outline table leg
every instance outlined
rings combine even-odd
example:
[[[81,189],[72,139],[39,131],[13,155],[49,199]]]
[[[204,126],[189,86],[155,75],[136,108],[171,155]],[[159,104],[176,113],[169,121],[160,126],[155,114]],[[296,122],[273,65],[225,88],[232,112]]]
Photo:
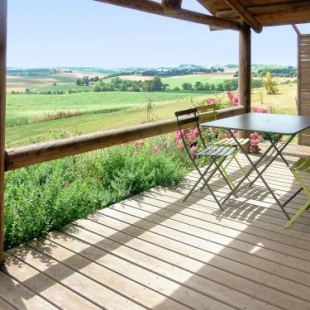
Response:
[[[250,187],[259,177],[261,179],[265,186],[273,197],[287,218],[290,220],[290,217],[279,200],[274,193],[264,178],[262,174],[279,155],[288,167],[288,164],[284,157],[283,158],[282,152],[289,143],[294,137],[295,135],[291,136],[279,150],[276,146],[275,143],[271,143],[271,144],[268,148],[256,162],[253,162],[252,160],[238,140],[233,134],[232,130],[228,130],[236,143],[241,149],[252,167],[248,171],[239,182],[228,195],[223,199],[223,205],[232,195],[236,195],[236,192],[243,182],[255,171],[257,174],[256,178],[250,183]],[[261,172],[258,168],[263,161],[272,149],[275,149],[277,153],[269,162]]]

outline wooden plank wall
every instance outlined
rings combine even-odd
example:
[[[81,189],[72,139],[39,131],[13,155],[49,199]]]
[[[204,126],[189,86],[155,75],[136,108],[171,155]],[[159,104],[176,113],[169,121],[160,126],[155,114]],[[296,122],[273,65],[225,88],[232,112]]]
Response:
[[[4,235],[4,176],[5,168],[4,164],[5,156],[5,122],[6,100],[6,62],[7,40],[7,0],[0,0],[0,266],[3,262],[3,253],[4,249],[3,245]]]
[[[298,104],[299,106],[299,114],[302,115],[310,116],[310,34],[300,34],[299,37],[298,52],[299,72],[298,98],[299,100]],[[300,134],[299,139],[299,144],[304,145],[310,146],[310,129]]]

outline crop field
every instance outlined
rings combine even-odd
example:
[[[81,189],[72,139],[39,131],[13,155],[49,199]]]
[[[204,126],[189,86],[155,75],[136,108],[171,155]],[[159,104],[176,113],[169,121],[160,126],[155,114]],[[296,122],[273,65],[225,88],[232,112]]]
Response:
[[[216,85],[223,82],[224,81],[229,79],[233,79],[233,75],[231,74],[214,73],[212,74],[198,74],[182,76],[178,76],[166,78],[162,78],[162,82],[169,85],[169,89],[173,89],[177,87],[181,88],[182,84],[185,83],[190,83],[194,86],[196,82],[200,82],[204,84],[209,83],[210,85],[212,84]]]
[[[64,133],[58,131],[62,129],[68,134],[81,134],[105,129],[118,128],[143,123],[149,120],[165,119],[174,117],[173,112],[178,109],[185,108],[197,104],[206,97],[200,93],[196,94],[180,93],[156,93],[106,92],[97,93],[93,92],[82,93],[58,95],[8,94],[7,98],[6,137],[7,147],[10,147],[49,140],[60,136]],[[59,114],[60,112],[64,112],[64,117],[60,119],[56,119],[52,116]],[[148,101],[151,105],[151,108],[147,114]]]
[[[227,100],[225,93],[190,92],[155,92],[151,93],[135,92],[94,92],[90,91],[70,94],[68,93],[56,95],[32,94],[12,94],[10,91],[19,78],[19,84],[34,90],[69,89],[82,89],[74,84],[75,78],[68,76],[52,77],[13,77],[16,79],[8,79],[7,109],[6,122],[6,144],[7,148],[64,137],[115,128],[119,128],[161,119],[174,118],[174,112],[180,109],[187,108],[197,105],[207,98],[213,97],[222,100]],[[265,108],[275,113],[281,113],[296,114],[296,84],[278,85],[279,93],[275,95],[267,95],[265,89],[253,89],[252,96],[252,106]],[[231,75],[221,74],[197,74],[189,76],[181,76],[162,79],[162,82],[170,85],[170,89],[176,87],[181,87],[184,82],[193,84],[197,81],[212,84],[216,84],[232,77]]]

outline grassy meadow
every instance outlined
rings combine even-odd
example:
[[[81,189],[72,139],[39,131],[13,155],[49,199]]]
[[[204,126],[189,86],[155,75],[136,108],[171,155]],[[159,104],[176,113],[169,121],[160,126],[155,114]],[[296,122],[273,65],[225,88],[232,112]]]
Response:
[[[78,75],[63,74],[58,76],[54,75],[47,77],[9,77],[7,86],[6,143],[7,148],[64,137],[108,129],[119,128],[161,119],[174,118],[174,111],[185,108],[191,107],[198,104],[207,98],[213,97],[224,101],[228,99],[224,93],[190,92],[155,92],[151,93],[137,92],[95,92],[89,91],[92,87],[77,86],[75,82]],[[296,84],[283,84],[278,86],[279,93],[275,95],[267,95],[265,89],[253,89],[252,96],[252,106],[260,106],[268,109],[275,113],[296,114]],[[170,89],[177,87],[181,88],[183,83],[188,82],[194,84],[198,81],[203,83],[216,84],[232,78],[232,74],[214,73],[216,74],[199,74],[166,78],[161,79],[163,83],[168,84]],[[70,89],[79,90],[84,92],[59,94],[26,94],[21,92],[27,88],[33,92],[63,90]],[[142,76],[124,76],[123,79],[142,79]],[[151,102],[152,110],[147,113],[147,104]],[[11,93],[18,91],[22,93]]]

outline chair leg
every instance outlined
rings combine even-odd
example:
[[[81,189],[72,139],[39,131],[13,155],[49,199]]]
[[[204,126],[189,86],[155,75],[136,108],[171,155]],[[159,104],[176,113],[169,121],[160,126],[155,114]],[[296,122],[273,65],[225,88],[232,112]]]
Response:
[[[283,227],[288,228],[296,221],[296,219],[300,216],[309,208],[310,204],[310,197],[307,202],[297,211],[285,225],[285,226]],[[288,200],[290,201],[302,190],[306,193],[309,198],[310,196],[310,192],[303,181],[299,175],[296,170],[293,169],[291,170],[296,179],[301,187],[292,197],[292,198]]]
[[[210,159],[212,160],[203,173],[201,171],[198,166],[194,164],[200,176],[199,178],[189,192],[182,201],[186,201],[187,199],[193,192],[199,183],[203,180],[204,183],[200,190],[204,190],[203,189],[206,185],[210,193],[218,205],[221,210],[224,211],[224,210],[221,203],[214,193],[214,192],[211,187],[208,183],[209,181],[216,172],[218,169],[222,175],[224,179],[231,189],[232,190],[231,186],[229,182],[226,178],[222,171],[220,170],[222,162],[223,163],[225,159],[226,158],[222,158],[219,163],[214,159]],[[217,169],[214,168],[210,173],[206,179],[205,177],[214,163]]]
[[[302,215],[304,211],[308,209],[310,205],[310,199],[308,199],[308,200],[303,206],[303,207],[298,210],[292,218],[291,216],[291,219],[286,223],[284,227],[287,228],[289,228],[295,221],[298,217]]]

